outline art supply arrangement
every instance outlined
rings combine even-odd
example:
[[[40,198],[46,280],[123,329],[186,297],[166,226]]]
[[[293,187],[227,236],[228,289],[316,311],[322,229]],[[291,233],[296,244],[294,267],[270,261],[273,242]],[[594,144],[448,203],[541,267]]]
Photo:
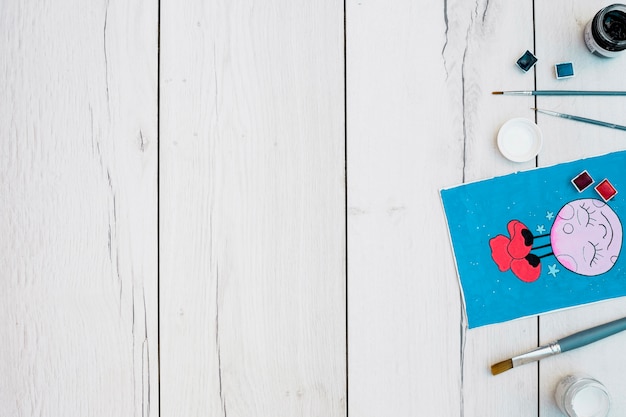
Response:
[[[626,151],[622,151],[463,185],[440,191],[451,240],[469,328],[491,324],[626,295],[621,279],[626,268],[626,259],[619,256],[623,242],[622,219],[626,218],[626,199],[617,190],[626,184],[622,167],[626,165]],[[607,388],[593,377],[569,375],[561,379],[555,390],[555,404],[568,417],[606,417],[611,401]],[[626,5],[614,4],[599,10],[584,28],[582,40],[591,53],[603,59],[616,57],[626,52]],[[517,367],[582,347],[626,330],[626,317],[571,335],[492,365],[491,374],[497,375]],[[544,134],[534,121],[514,117],[503,124],[497,133],[497,146],[503,156],[515,163],[533,160],[542,149]],[[534,90],[492,91],[497,96],[598,96],[613,97],[626,96],[626,90]],[[623,131],[626,125],[540,108],[531,108],[537,113],[577,122]],[[564,80],[577,76],[574,62],[559,61],[553,64],[555,80]],[[527,49],[514,64],[524,73],[531,71],[541,60]],[[603,285],[590,293],[587,278],[602,275]],[[602,258],[589,255],[602,252]],[[582,227],[586,223],[595,227]]]
[[[598,11],[585,27],[583,35],[585,44],[591,53],[603,58],[612,58],[617,56],[626,49],[626,5],[620,4],[613,4]],[[498,133],[497,141],[498,147],[504,157],[514,162],[523,162],[533,159],[540,151],[543,138],[538,126],[530,127],[531,121],[524,124],[517,118],[508,121],[503,125]],[[570,90],[515,90],[513,91],[492,91],[493,95],[514,96],[626,96],[626,91]],[[618,124],[549,110],[533,108],[536,112],[574,121],[625,131],[626,127]],[[559,62],[554,64],[555,79],[560,80],[575,77],[574,62]],[[526,50],[515,63],[525,74],[534,67],[539,60],[530,50]],[[514,130],[511,125],[517,126]]]

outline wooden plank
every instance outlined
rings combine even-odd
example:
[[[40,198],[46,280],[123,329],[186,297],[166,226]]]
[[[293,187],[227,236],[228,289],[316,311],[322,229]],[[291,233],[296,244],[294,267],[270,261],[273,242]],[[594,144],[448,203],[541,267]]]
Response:
[[[519,165],[507,161],[498,153],[495,140],[498,127],[510,117],[531,116],[532,101],[491,96],[491,91],[514,87],[533,89],[533,73],[523,74],[514,63],[526,49],[532,49],[532,2],[513,8],[503,1],[398,2],[347,1],[347,94],[348,158],[349,384],[350,412],[360,416],[458,415],[471,416],[500,415],[537,415],[537,367],[528,367],[514,375],[490,376],[489,365],[536,343],[537,330],[534,318],[468,331],[461,310],[459,288],[438,193],[438,189],[535,166],[531,163]]]
[[[604,59],[592,55],[584,45],[583,28],[596,12],[610,3],[596,0],[571,4],[566,1],[538,2],[536,24],[538,53],[543,63],[537,67],[537,86],[544,89],[615,90],[626,90],[626,80],[623,76],[626,54],[618,58]],[[626,411],[626,398],[622,394],[626,389],[626,384],[621,376],[626,372],[626,365],[619,359],[624,349],[625,335],[617,335],[598,343],[542,362],[540,368],[541,397],[540,402],[541,415],[548,417],[561,415],[554,401],[554,390],[560,378],[572,373],[582,373],[595,377],[606,385],[612,397],[611,415],[624,415]],[[546,140],[540,163],[546,165],[592,156],[623,149],[626,135],[621,131],[540,115],[538,122],[544,133]],[[567,310],[541,317],[541,342],[545,343],[583,329],[624,316],[626,309],[626,299],[613,300]],[[588,97],[545,97],[538,100],[538,107],[626,125],[626,98]],[[553,64],[565,61],[573,61],[576,74],[574,78],[563,80],[555,79]],[[595,279],[590,277],[590,284]]]
[[[157,4],[140,0],[129,6],[113,1],[84,2],[68,0],[48,4],[37,2],[5,2],[0,17],[0,96],[4,102],[0,108],[0,253],[3,288],[0,298],[0,408],[6,416],[158,415],[157,266],[157,82]]]
[[[475,15],[484,17],[478,22],[476,17],[465,24],[468,33],[464,73],[466,103],[464,109],[468,133],[466,134],[465,181],[473,181],[535,168],[535,161],[520,163],[510,162],[501,155],[496,144],[497,132],[501,125],[511,118],[523,117],[532,120],[533,98],[493,96],[492,91],[534,89],[534,68],[525,73],[517,67],[516,60],[527,50],[534,52],[533,17],[532,2],[519,3],[514,7],[504,1],[494,2],[481,2]],[[530,416],[537,415],[538,390],[537,365],[531,365],[495,376],[490,374],[490,365],[535,347],[537,342],[537,318],[528,318],[467,331],[465,344],[466,348],[465,356],[463,400],[465,416],[501,415],[516,416]],[[509,273],[503,275],[502,279],[516,279]]]
[[[265,2],[161,2],[161,163],[160,180],[161,280],[161,351],[162,415],[252,416],[346,415],[345,258],[343,12],[340,2],[273,1]]]

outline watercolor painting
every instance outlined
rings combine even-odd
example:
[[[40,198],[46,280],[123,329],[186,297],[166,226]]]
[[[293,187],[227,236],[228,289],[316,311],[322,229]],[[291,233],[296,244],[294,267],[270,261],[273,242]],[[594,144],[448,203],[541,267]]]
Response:
[[[469,328],[487,325],[626,295],[626,256],[621,255],[623,243],[623,220],[626,216],[626,181],[625,177],[626,151],[599,156],[504,176],[441,190],[441,197],[448,226],[468,321]]]

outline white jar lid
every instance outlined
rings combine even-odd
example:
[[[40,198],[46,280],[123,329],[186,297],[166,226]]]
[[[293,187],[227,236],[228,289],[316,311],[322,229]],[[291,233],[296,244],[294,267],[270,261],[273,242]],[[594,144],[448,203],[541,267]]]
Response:
[[[500,151],[507,159],[516,162],[526,162],[536,157],[542,148],[543,140],[542,133],[538,126],[530,120],[523,118],[515,118],[509,120],[501,126],[497,136],[497,144]]]

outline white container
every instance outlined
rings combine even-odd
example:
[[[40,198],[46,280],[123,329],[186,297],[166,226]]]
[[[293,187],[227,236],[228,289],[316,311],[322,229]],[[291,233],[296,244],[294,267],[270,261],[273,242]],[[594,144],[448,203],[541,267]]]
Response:
[[[502,125],[498,132],[497,139],[497,145],[503,156],[514,162],[526,162],[536,157],[542,148],[543,140],[542,132],[536,124],[530,120],[523,118],[515,118],[509,120]]]
[[[598,381],[589,377],[578,375],[569,375],[562,379],[557,386],[555,393],[556,402],[561,411],[569,417],[606,417],[610,408],[610,399],[607,389]]]

